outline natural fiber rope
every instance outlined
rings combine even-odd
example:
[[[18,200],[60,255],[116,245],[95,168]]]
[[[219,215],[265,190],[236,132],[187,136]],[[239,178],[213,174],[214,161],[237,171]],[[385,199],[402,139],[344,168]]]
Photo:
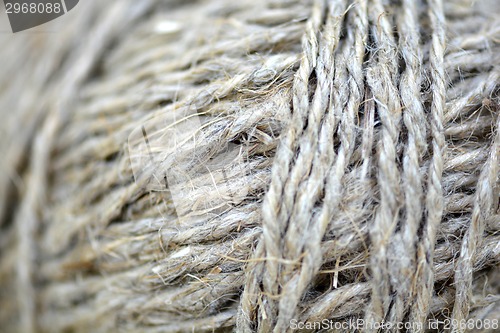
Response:
[[[0,149],[2,157],[0,180],[0,322],[1,332],[185,332],[192,331],[283,332],[292,330],[292,321],[314,324],[328,318],[343,323],[364,319],[366,323],[393,322],[420,323],[424,326],[401,331],[425,331],[432,320],[492,320],[500,317],[500,209],[499,205],[500,105],[500,9],[495,1],[329,0],[299,1],[272,0],[140,1],[103,2],[87,0],[70,12],[71,19],[51,22],[54,33],[1,34],[0,103],[2,114]],[[229,161],[221,178],[216,172],[198,173],[213,162],[227,163],[221,158],[229,143],[237,149],[239,165]],[[200,126],[184,149],[172,146],[168,138],[177,125],[181,136],[199,118]],[[149,151],[134,151],[134,133],[145,135]],[[171,160],[185,174],[173,184]],[[190,160],[189,149],[197,151],[197,160]],[[365,327],[360,331],[385,331]]]

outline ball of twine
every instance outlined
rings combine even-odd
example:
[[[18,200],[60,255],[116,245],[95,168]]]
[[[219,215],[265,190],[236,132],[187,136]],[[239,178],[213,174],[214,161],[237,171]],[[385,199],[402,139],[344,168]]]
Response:
[[[284,332],[330,320],[337,323],[365,322],[359,331],[389,331],[376,323],[412,324],[398,331],[442,331],[429,325],[437,321],[454,320],[456,333],[471,328],[460,324],[472,319],[483,326],[475,331],[492,332],[500,313],[499,273],[500,249],[499,171],[500,140],[499,93],[500,60],[500,10],[496,1],[337,0],[127,1],[84,1],[71,14],[71,24],[63,20],[53,22],[54,33],[1,34],[0,101],[2,115],[0,149],[2,157],[0,182],[0,326],[4,332],[200,332],[205,331]],[[354,332],[356,328],[343,326],[336,331]]]

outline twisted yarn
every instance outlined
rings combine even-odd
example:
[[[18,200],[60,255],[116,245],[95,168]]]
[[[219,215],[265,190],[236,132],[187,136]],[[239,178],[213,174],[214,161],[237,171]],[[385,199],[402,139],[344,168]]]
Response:
[[[2,332],[292,332],[292,322],[315,325],[325,319],[343,323],[363,319],[365,323],[414,323],[403,332],[428,332],[432,320],[491,320],[500,318],[500,209],[499,205],[500,133],[500,9],[497,1],[439,0],[270,0],[140,1],[83,1],[67,17],[50,24],[55,33],[2,34],[0,94],[1,115],[0,232],[0,325]],[[227,161],[222,159],[228,150],[237,154]],[[384,331],[366,326],[362,331]],[[194,123],[197,129],[183,136]]]

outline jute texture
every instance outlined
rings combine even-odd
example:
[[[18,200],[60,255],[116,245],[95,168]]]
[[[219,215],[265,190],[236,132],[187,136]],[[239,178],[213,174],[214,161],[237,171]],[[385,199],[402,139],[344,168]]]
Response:
[[[424,326],[400,331],[426,331],[430,320],[491,320],[500,318],[500,212],[499,208],[500,102],[500,5],[498,1],[434,0],[313,0],[100,1],[84,0],[63,20],[51,22],[51,33],[0,34],[0,156],[0,332],[284,332],[292,330],[291,322],[314,323],[328,318],[341,323],[361,319],[368,323],[420,323]],[[174,127],[193,119],[200,121],[188,148],[198,153],[196,161],[165,139]],[[226,163],[220,156],[229,146],[237,156]],[[147,145],[136,151],[134,132],[147,140]],[[210,163],[224,172],[202,172]],[[168,170],[181,169],[176,178]],[[474,331],[494,332],[492,327]]]

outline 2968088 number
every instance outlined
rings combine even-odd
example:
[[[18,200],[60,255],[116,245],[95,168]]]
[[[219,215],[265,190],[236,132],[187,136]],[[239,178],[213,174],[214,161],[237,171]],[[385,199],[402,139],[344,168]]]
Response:
[[[442,328],[445,330],[450,330],[453,332],[458,331],[478,329],[485,329],[489,330],[490,329],[497,330],[500,328],[500,324],[498,319],[467,319],[469,320],[464,319],[460,320],[452,319],[446,319],[440,323],[444,324]]]
[[[50,14],[54,13],[58,14],[62,12],[62,7],[60,3],[37,3],[31,2],[33,3],[6,3],[6,14],[19,14],[21,13],[26,14],[30,13],[33,14],[43,14],[41,13]]]

